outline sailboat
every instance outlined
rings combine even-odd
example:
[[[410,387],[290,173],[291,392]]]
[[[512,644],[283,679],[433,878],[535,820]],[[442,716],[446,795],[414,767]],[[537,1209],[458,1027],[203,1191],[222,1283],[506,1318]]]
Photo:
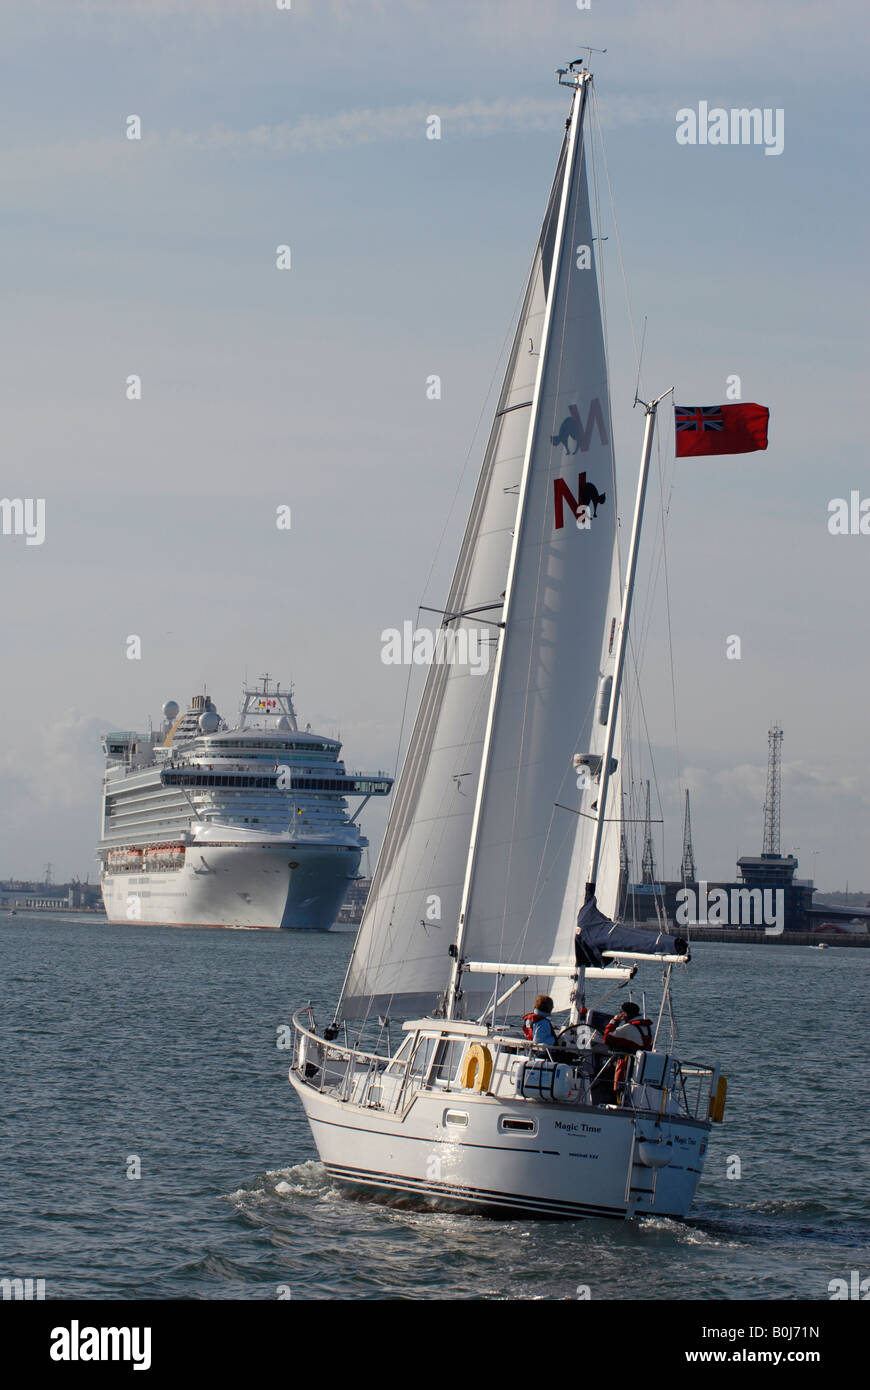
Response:
[[[385,1196],[483,1213],[575,1217],[686,1216],[700,1179],[712,1124],[724,1110],[725,1083],[716,1066],[683,1060],[661,1046],[674,969],[689,962],[689,943],[662,930],[638,930],[618,920],[621,852],[624,867],[621,688],[657,400],[646,404],[642,457],[625,585],[618,553],[611,415],[583,136],[593,76],[578,59],[557,73],[573,101],[498,403],[441,625],[443,638],[473,624],[488,624],[494,656],[485,676],[456,661],[430,665],[370,892],[337,1008],[322,1028],[311,1005],[294,1014],[294,1054],[288,1079],[302,1101],[322,1163],[338,1183]],[[652,966],[663,992],[657,1021],[632,1032],[634,976]],[[565,1022],[543,1042],[539,1014],[520,1016],[540,991]]]

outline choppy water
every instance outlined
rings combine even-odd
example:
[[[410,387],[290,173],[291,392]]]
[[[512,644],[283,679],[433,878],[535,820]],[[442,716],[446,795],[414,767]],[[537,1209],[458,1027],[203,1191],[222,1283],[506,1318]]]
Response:
[[[0,1277],[45,1278],[47,1297],[247,1299],[302,1298],[574,1298],[583,1284],[595,1299],[828,1299],[828,1280],[870,1273],[870,1167],[866,1104],[870,1074],[865,1028],[870,951],[702,944],[675,988],[682,1056],[721,1061],[730,1083],[726,1125],[716,1128],[692,1221],[646,1220],[639,1223],[504,1221],[393,1208],[341,1196],[319,1166],[307,1125],[286,1078],[290,1055],[276,1047],[277,1031],[309,997],[330,1009],[343,974],[353,936],[145,927],[58,917],[0,918],[2,1089]],[[141,1178],[126,1176],[130,1155],[140,1158]],[[740,1159],[742,1177],[726,1177],[732,1155]]]

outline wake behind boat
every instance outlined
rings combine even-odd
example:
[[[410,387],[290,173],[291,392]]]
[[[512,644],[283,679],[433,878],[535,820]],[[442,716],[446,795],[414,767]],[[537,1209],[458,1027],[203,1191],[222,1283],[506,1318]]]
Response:
[[[689,961],[688,943],[657,931],[641,932],[614,922],[620,891],[622,740],[620,694],[657,400],[649,403],[624,596],[620,580],[610,404],[584,152],[584,128],[592,78],[579,61],[559,73],[573,104],[508,366],[441,627],[449,633],[484,618],[492,624],[496,658],[485,678],[459,665],[431,665],[370,894],[338,1007],[321,1033],[310,1008],[295,1015],[295,1055],[289,1078],[305,1109],[321,1159],[334,1178],[349,1185],[492,1213],[514,1211],[549,1216],[686,1215],[702,1171],[712,1119],[721,1119],[725,1092],[715,1066],[676,1059],[669,1040],[671,971]],[[651,963],[664,972],[656,1023],[630,996],[621,1010],[606,1001]],[[567,1019],[559,1037],[517,1017],[539,989]]]

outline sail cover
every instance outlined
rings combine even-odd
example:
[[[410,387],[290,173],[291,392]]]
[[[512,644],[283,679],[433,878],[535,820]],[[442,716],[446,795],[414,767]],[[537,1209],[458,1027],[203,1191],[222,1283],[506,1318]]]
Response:
[[[666,955],[688,955],[688,944],[685,939],[662,932],[635,927],[622,923],[616,923],[599,911],[594,895],[583,907],[578,915],[575,939],[575,956],[578,964],[600,967],[611,963],[603,957],[603,951],[618,951]]]
[[[451,977],[450,951],[465,901],[462,954],[467,959],[561,965],[572,962],[577,907],[584,900],[619,623],[620,591],[608,385],[583,147],[584,85],[578,92],[552,189],[503,386],[448,601],[444,628],[480,627],[481,616],[492,621],[492,658],[485,676],[458,662],[431,665],[341,1002],[341,1015],[358,1018],[372,1011],[406,1017],[435,1009]],[[613,775],[598,878],[599,899],[615,910],[619,867],[620,768]],[[472,1017],[484,1009],[498,981],[479,973],[464,978],[463,1012]],[[571,985],[554,979],[548,991],[563,1008]]]

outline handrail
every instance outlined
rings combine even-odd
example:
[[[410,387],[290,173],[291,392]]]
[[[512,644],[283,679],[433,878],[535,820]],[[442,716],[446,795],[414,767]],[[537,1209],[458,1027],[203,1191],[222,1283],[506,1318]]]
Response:
[[[300,1021],[300,1015],[307,1013],[307,1008],[302,1008],[292,1016],[292,1023],[296,1031],[308,1037],[321,1046],[333,1052],[344,1056],[390,1063],[395,1060],[395,1055],[376,1054],[345,1046],[327,1039],[305,1027]],[[542,1049],[545,1045],[536,1043],[523,1037],[501,1037],[492,1040],[494,1045],[505,1043],[511,1047],[518,1047],[523,1050]],[[436,1020],[425,1031],[420,1025],[419,1020],[414,1026],[419,1033],[431,1032],[432,1036],[437,1036],[441,1029],[441,1020]],[[446,1035],[457,1037],[455,1031],[451,1029],[449,1020],[445,1020],[443,1030]],[[470,1033],[469,1037],[479,1036]],[[411,1054],[415,1050],[412,1044]]]
[[[328,1052],[349,1059],[365,1060],[370,1064],[364,1090],[372,1084],[373,1063],[389,1064],[395,1061],[395,1056],[391,1057],[337,1044],[306,1027],[299,1019],[308,1010],[304,1008],[292,1015],[292,1023],[295,1030]],[[685,1091],[685,1077],[714,1075],[715,1067],[693,1062],[682,1063],[679,1058],[673,1058],[679,1068],[683,1103],[687,1114],[693,1113]],[[391,1108],[396,1114],[405,1099],[411,1075],[411,1069],[420,1041],[420,1032],[413,1038],[404,1064],[404,1074]],[[548,1057],[551,1062],[550,1048],[523,1037],[496,1039],[496,1045],[503,1044],[529,1054]],[[609,1061],[621,1054],[614,1052],[605,1058],[602,1066],[590,1079],[590,1087],[600,1081]],[[349,1068],[343,1080],[345,1099],[349,1093],[350,1073]],[[416,1091],[407,1101],[407,1110],[416,1098]],[[700,1093],[695,1104],[695,1116],[701,1101]],[[433,1023],[432,1032],[436,1030],[437,1024]]]
[[[388,1062],[392,1059],[381,1054],[375,1054],[366,1052],[353,1048],[346,1047],[329,1040],[305,1027],[299,1020],[300,1014],[307,1012],[307,1009],[302,1009],[292,1016],[292,1023],[295,1030],[330,1051],[348,1057],[354,1057],[381,1062]]]

